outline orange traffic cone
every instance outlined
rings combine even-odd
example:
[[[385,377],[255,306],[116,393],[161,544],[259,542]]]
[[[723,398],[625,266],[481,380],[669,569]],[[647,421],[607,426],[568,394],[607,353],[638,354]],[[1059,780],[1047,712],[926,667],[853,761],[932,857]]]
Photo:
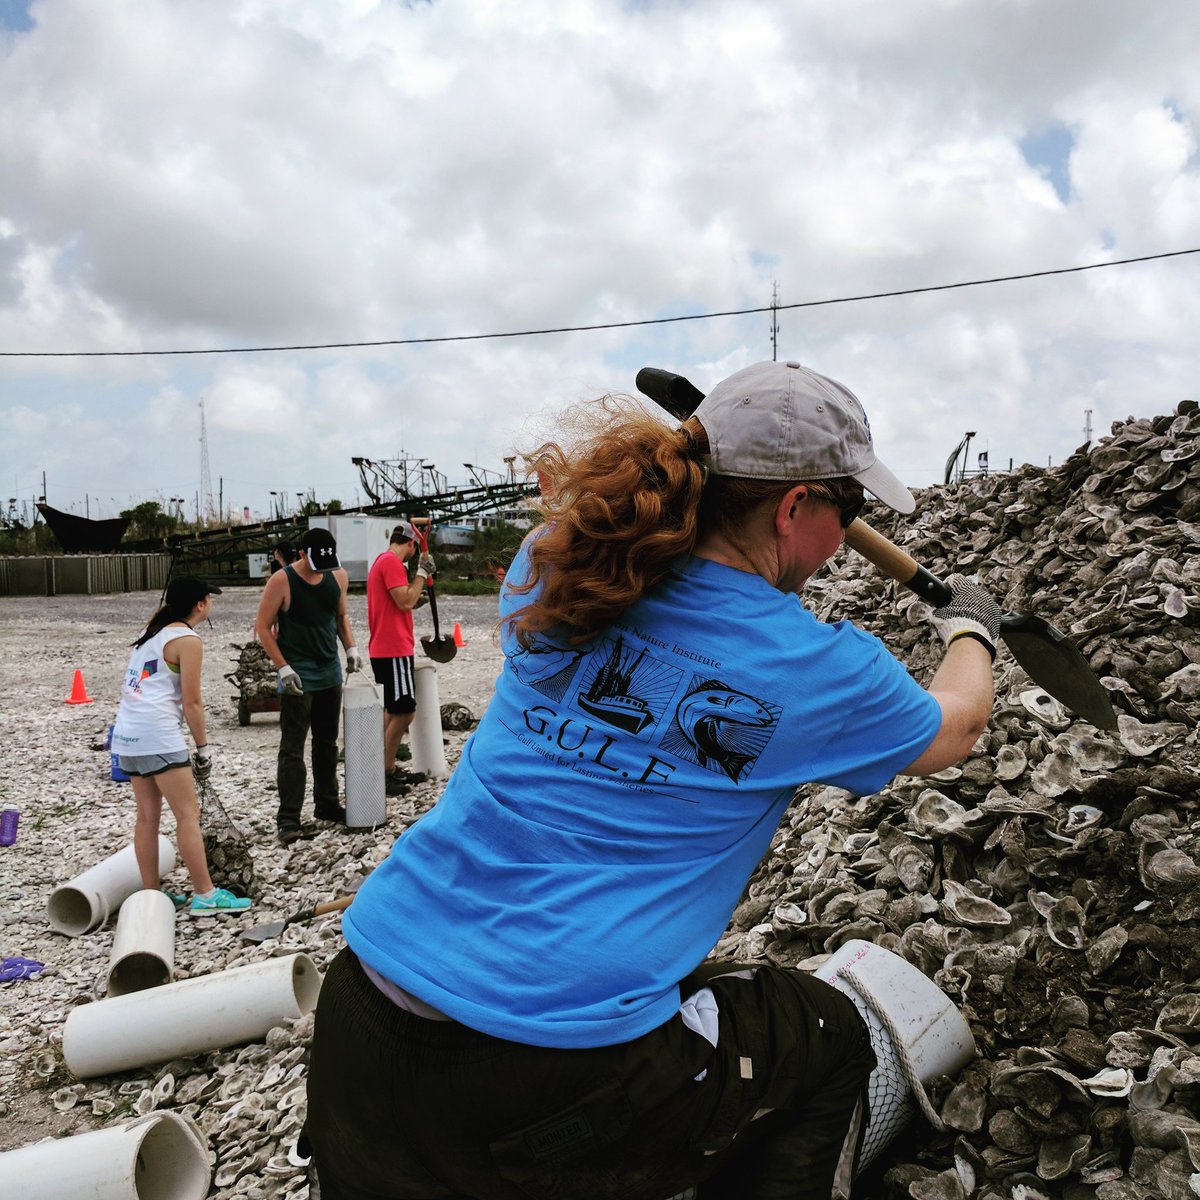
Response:
[[[88,696],[81,669],[75,669],[71,694],[63,703],[75,705],[93,703],[92,698]]]
[[[460,624],[456,621],[453,631],[453,637],[454,645],[459,648],[465,647],[467,644],[462,635]]]

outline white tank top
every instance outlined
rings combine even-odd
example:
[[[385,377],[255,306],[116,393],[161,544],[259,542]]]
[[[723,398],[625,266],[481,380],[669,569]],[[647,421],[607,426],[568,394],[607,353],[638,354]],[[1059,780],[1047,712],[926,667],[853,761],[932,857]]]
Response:
[[[133,648],[123,685],[110,748],[116,753],[128,756],[174,753],[187,750],[181,725],[183,713],[179,667],[166,661],[163,651],[168,643],[180,637],[198,637],[195,631],[184,625],[168,625],[143,644]]]

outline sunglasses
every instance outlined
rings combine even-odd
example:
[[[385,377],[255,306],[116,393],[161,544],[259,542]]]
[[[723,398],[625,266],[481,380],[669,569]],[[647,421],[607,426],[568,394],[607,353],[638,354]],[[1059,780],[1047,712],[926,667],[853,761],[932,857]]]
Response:
[[[832,490],[817,484],[809,484],[809,489],[813,494],[837,507],[839,514],[839,520],[842,528],[847,529],[860,514],[864,507],[867,499],[866,494],[861,492],[849,498],[833,495]]]

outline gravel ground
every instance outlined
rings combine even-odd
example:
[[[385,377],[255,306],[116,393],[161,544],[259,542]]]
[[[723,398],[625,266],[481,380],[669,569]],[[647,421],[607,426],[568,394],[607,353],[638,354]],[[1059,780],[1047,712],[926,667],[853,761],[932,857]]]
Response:
[[[104,734],[115,713],[130,643],[157,605],[157,592],[124,595],[0,598],[0,802],[21,808],[17,843],[0,849],[0,957],[24,956],[47,964],[41,977],[0,984],[0,1150],[112,1123],[120,1116],[100,1117],[88,1106],[91,1090],[65,1112],[55,1108],[50,1095],[72,1080],[58,1053],[65,1019],[73,1005],[102,995],[115,924],[73,940],[49,929],[45,903],[54,888],[126,845],[132,838],[134,809],[128,784],[112,781]],[[304,906],[341,894],[361,876],[363,864],[381,861],[399,832],[436,800],[438,785],[419,785],[405,797],[388,798],[388,823],[371,833],[323,826],[315,837],[284,850],[274,838],[277,714],[256,713],[246,728],[236,722],[236,689],[224,678],[250,635],[259,589],[229,589],[215,601],[211,628],[200,626],[205,645],[203,680],[209,739],[216,753],[212,782],[222,802],[251,841],[260,898],[248,915],[178,920],[175,953],[177,979],[268,956],[277,944],[254,947],[237,936],[242,929],[289,915]],[[438,605],[446,634],[459,622],[467,644],[450,663],[437,666],[440,701],[462,703],[478,717],[489,700],[501,660],[493,632],[496,598],[444,596]],[[364,649],[367,639],[365,596],[350,595],[351,624]],[[75,669],[81,670],[92,704],[66,705]],[[164,882],[173,890],[190,893],[187,873],[180,864]],[[467,734],[446,732],[446,757],[452,766]],[[416,615],[417,635],[432,632],[427,606]],[[162,831],[173,838],[174,820],[165,810]]]

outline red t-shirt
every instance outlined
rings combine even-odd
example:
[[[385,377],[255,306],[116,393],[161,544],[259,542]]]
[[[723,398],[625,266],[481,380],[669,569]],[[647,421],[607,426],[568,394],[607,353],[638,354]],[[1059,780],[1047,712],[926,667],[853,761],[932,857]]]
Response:
[[[407,657],[414,654],[414,626],[412,612],[398,609],[390,594],[392,587],[408,587],[409,579],[406,567],[397,556],[389,550],[379,555],[370,569],[367,584],[367,607],[369,631],[368,653],[371,658]]]

